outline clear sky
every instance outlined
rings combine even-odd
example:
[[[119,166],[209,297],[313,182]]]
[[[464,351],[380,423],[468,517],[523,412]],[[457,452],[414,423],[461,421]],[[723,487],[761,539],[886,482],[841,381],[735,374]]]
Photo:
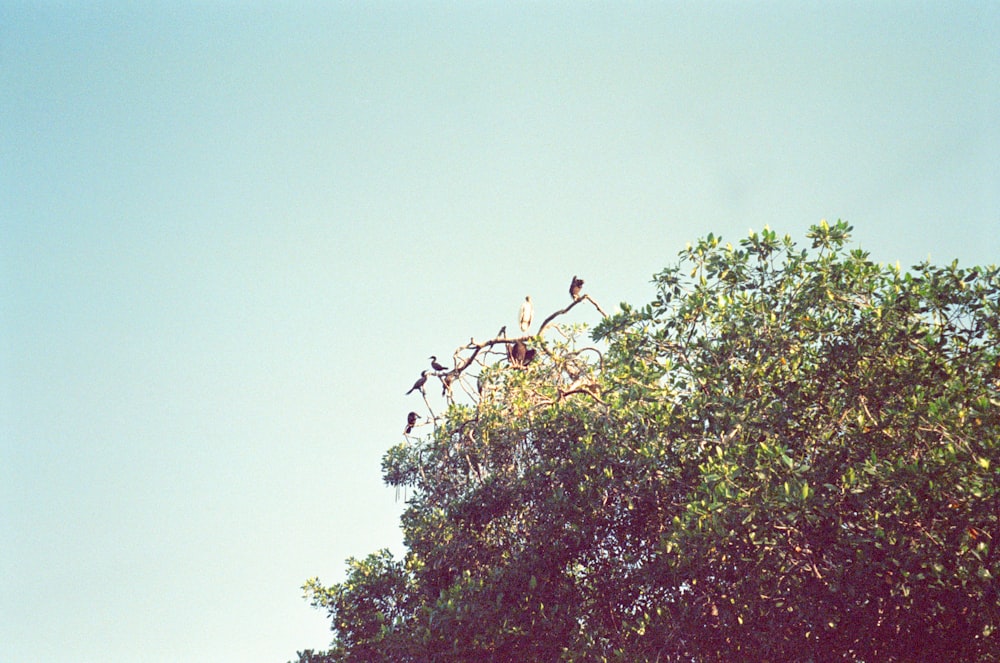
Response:
[[[694,2],[690,3],[322,2],[0,2],[0,661],[284,663],[299,649],[329,644],[328,621],[301,599],[300,585],[309,576],[340,580],[346,557],[401,546],[396,494],[381,484],[379,461],[420,399],[404,394],[432,354],[447,358],[461,344],[512,324],[527,293],[542,316],[564,305],[573,273],[605,309],[652,299],[651,275],[672,262],[685,243],[713,231],[734,242],[765,224],[798,237],[822,217],[853,222],[857,242],[880,261],[1000,263],[1000,4],[993,2]],[[596,323],[593,310],[578,307],[573,322]]]

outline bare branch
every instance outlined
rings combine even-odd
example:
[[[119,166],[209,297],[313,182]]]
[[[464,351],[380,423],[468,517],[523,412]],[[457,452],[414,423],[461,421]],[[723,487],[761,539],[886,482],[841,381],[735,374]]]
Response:
[[[589,294],[585,294],[578,299],[576,299],[564,309],[555,312],[549,315],[542,323],[536,335],[539,336],[543,333],[549,324],[557,317],[567,313],[578,304],[584,301],[589,301],[604,318],[609,317],[601,308],[593,298],[591,298]]]
[[[425,389],[421,386],[420,392],[431,416],[432,420],[436,421],[437,417],[434,412],[427,398]]]
[[[573,387],[568,390],[559,390],[559,399],[560,401],[573,394],[581,393],[589,396],[602,405],[605,405],[604,401],[596,394],[592,384]]]

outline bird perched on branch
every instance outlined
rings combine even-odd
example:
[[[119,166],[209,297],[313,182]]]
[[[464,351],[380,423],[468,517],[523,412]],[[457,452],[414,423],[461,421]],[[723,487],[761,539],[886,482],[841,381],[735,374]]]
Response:
[[[569,292],[574,301],[580,300],[580,293],[585,280],[579,279],[575,274],[572,279],[570,287]]]
[[[448,369],[446,367],[437,362],[437,356],[430,356],[431,363],[431,367],[436,371],[444,371]]]
[[[519,321],[520,329],[522,332],[527,331],[531,323],[533,315],[533,308],[530,296],[526,296],[524,301],[521,306],[520,310]]]
[[[407,424],[404,431],[404,435],[408,435],[412,430],[416,423],[418,418],[418,413],[410,411],[407,417]]]
[[[513,367],[522,368],[531,362],[535,356],[537,351],[534,349],[529,349],[524,342],[517,340],[512,344],[508,344],[508,359]]]
[[[423,394],[423,387],[427,380],[427,376],[428,370],[421,371],[421,377],[417,379],[417,380],[406,394],[407,396],[415,390],[420,390]]]
[[[506,338],[506,325],[503,325],[500,329],[497,334],[497,338]]]
[[[452,384],[457,377],[459,373],[456,371],[452,371],[447,373],[441,377],[442,385],[442,396],[446,396],[450,392]]]

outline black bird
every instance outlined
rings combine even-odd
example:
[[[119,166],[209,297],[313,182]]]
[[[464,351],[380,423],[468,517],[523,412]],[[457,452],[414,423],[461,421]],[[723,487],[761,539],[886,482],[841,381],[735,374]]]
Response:
[[[447,370],[446,367],[437,362],[437,356],[430,356],[431,364],[432,368],[436,371],[443,371]]]
[[[506,325],[503,325],[500,329],[497,334],[497,338],[506,338]]]
[[[425,370],[421,372],[421,377],[416,381],[408,392],[405,393],[408,395],[415,390],[420,390],[423,394],[423,387],[427,379],[427,375],[428,371]]]
[[[574,301],[579,300],[584,280],[578,278],[575,274],[572,279],[570,288],[569,292]]]
[[[404,431],[404,435],[408,435],[412,430],[417,421],[418,417],[418,413],[410,411],[407,417],[407,423],[406,427]]]
[[[516,340],[513,344],[508,345],[508,358],[511,364],[518,368],[524,367],[532,361],[536,354],[537,350],[527,348],[526,344],[520,340]]]

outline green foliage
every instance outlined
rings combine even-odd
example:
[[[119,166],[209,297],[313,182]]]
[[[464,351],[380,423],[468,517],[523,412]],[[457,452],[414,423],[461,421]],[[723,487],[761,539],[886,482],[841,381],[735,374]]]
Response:
[[[575,340],[545,343],[545,352],[523,371],[495,362],[480,376],[486,387],[474,404],[452,405],[425,444],[401,444],[385,454],[385,481],[412,491],[403,519],[407,556],[398,562],[385,552],[349,562],[348,579],[327,589],[314,580],[305,587],[314,604],[330,613],[336,638],[327,654],[302,653],[299,661],[779,661],[991,660],[998,648],[1000,544],[1000,307],[997,268],[920,265],[907,272],[873,263],[864,251],[845,249],[851,227],[823,222],[809,230],[810,251],[767,229],[730,246],[711,234],[681,253],[679,263],[655,276],[656,300],[604,319],[591,334],[606,350],[576,349]]]

